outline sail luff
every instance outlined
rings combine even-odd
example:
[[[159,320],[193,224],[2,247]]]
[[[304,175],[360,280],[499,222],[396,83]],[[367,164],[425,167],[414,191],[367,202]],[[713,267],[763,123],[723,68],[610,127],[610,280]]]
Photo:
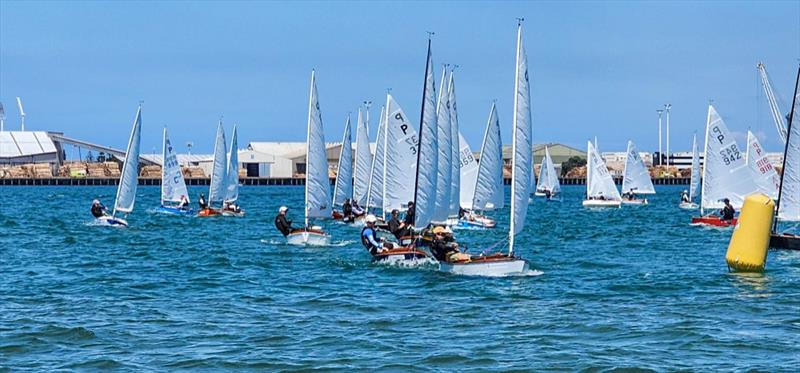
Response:
[[[800,221],[800,124],[794,123],[800,115],[800,68],[799,66],[796,80],[795,91],[788,123],[782,171],[777,204],[778,212],[778,219],[788,221]]]
[[[449,75],[448,95],[448,99],[450,111],[450,115],[449,120],[451,128],[451,168],[449,201],[448,216],[458,216],[460,208],[460,181],[461,169],[463,165],[461,154],[458,120],[454,78],[454,73],[452,70]]]
[[[112,215],[115,216],[117,212],[129,213],[133,210],[138,182],[138,168],[140,147],[141,127],[141,105],[139,105],[134,121],[126,150],[125,160],[123,166],[115,200],[114,209]]]
[[[438,157],[435,206],[434,210],[433,221],[440,222],[444,222],[448,216],[451,187],[452,165],[452,159],[451,142],[453,137],[451,131],[450,121],[449,98],[446,82],[448,75],[445,67],[442,74],[437,109]]]
[[[693,201],[696,196],[697,191],[700,181],[700,172],[699,155],[697,145],[696,133],[693,137],[692,154],[692,165],[689,196],[690,201]]]
[[[502,147],[500,135],[499,120],[496,110],[496,105],[493,101],[490,112],[480,152],[480,159],[476,181],[475,190],[472,203],[472,208],[479,210],[498,209],[503,207],[504,201],[504,196],[502,174]]]
[[[309,104],[306,173],[306,197],[305,214],[306,226],[310,218],[330,218],[332,211],[330,203],[331,199],[330,183],[328,175],[328,165],[324,137],[323,124],[319,104],[315,78],[315,71],[312,70],[311,84]]]
[[[511,218],[509,244],[509,255],[513,255],[515,235],[522,230],[526,219],[530,193],[532,185],[531,177],[532,173],[532,129],[530,105],[530,92],[527,59],[522,42],[522,27],[519,23],[517,39],[517,57],[514,102],[514,120],[512,142],[513,157],[512,162],[512,185],[511,208]]]
[[[378,129],[376,135],[376,146],[370,167],[370,176],[367,188],[367,199],[366,206],[368,211],[372,208],[383,207],[383,182],[385,175],[384,158],[385,160],[385,106],[381,106]]]
[[[370,150],[368,126],[369,126],[369,111],[366,112],[366,119],[363,118],[361,109],[359,107],[358,116],[358,121],[356,135],[355,162],[353,199],[358,205],[363,207],[367,205],[368,192],[369,186],[368,184],[371,177],[371,160],[372,156]]]

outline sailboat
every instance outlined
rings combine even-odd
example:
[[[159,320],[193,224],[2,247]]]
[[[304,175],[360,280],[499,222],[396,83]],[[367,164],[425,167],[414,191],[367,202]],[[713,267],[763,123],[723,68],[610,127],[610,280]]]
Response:
[[[309,225],[310,219],[320,219],[329,218],[332,214],[330,184],[328,173],[328,167],[321,114],[318,99],[315,78],[315,71],[312,69],[308,116],[307,148],[306,157],[305,212],[304,227],[292,231],[286,237],[288,243],[294,245],[325,246],[330,244],[331,237],[318,226]]]
[[[794,232],[788,231],[778,232],[779,222],[800,222],[800,124],[794,122],[800,114],[800,67],[797,76],[794,97],[787,127],[787,131],[782,174],[777,202],[777,216],[774,222],[771,235],[770,246],[774,248],[800,250],[800,235],[795,228]]]
[[[220,119],[216,133],[210,185],[207,205],[201,208],[197,216],[202,217],[222,216],[220,210],[224,202],[226,194],[227,164],[226,143],[224,129]],[[215,202],[219,204],[220,209],[214,209]]]
[[[166,126],[163,131],[162,166],[161,195],[161,205],[157,211],[168,214],[187,215],[192,215],[195,213],[188,205],[190,201],[184,177],[174,149],[168,137]],[[182,202],[187,205],[181,206]]]
[[[545,145],[545,156],[542,160],[540,167],[540,172],[535,194],[537,196],[548,196],[547,201],[558,200],[554,197],[560,194],[560,183],[551,157],[549,152],[549,148]]]
[[[384,184],[385,164],[384,160],[386,155],[385,148],[386,131],[385,130],[385,107],[382,106],[379,118],[379,124],[376,136],[376,149],[370,167],[370,175],[367,190],[366,207],[368,212],[374,212],[374,209],[383,208],[384,190],[385,192]],[[382,211],[380,215],[382,219],[386,211]]]
[[[679,207],[683,209],[695,209],[700,206],[694,202],[694,198],[696,197],[700,183],[700,171],[699,154],[697,144],[696,133],[693,138],[691,171],[690,180],[690,188],[688,192],[688,202],[680,202]]]
[[[778,198],[778,191],[780,187],[780,178],[772,164],[768,158],[766,152],[761,145],[757,138],[752,132],[748,130],[747,147],[745,158],[748,166],[752,172],[758,192],[762,193],[774,200]]]
[[[339,206],[343,206],[347,200],[350,200],[353,194],[353,176],[352,147],[350,118],[349,114],[347,115],[337,169],[337,175],[334,188],[333,200],[332,202],[334,207]],[[346,222],[351,222],[351,216],[344,216],[342,212],[334,210],[331,215],[335,219],[342,219]]]
[[[496,110],[496,103],[493,102],[491,108],[481,148],[481,161],[477,165],[477,170],[472,187],[473,191],[472,199],[466,207],[462,202],[462,207],[469,211],[460,220],[459,225],[474,227],[491,228],[496,227],[496,221],[480,214],[479,212],[502,208],[504,204],[504,197],[502,147],[502,143],[498,116]],[[465,176],[462,172],[462,182]]]
[[[705,153],[701,191],[701,202],[700,207],[701,217],[692,217],[691,224],[724,227],[732,226],[736,224],[737,219],[726,221],[721,220],[720,216],[712,215],[704,215],[705,209],[721,209],[724,205],[723,200],[728,199],[734,208],[741,208],[745,197],[757,190],[752,174],[741,151],[734,138],[713,105],[709,105],[706,130]]]
[[[514,255],[515,236],[523,230],[527,214],[529,198],[532,188],[532,128],[530,106],[530,90],[526,56],[522,42],[522,29],[521,22],[518,26],[516,56],[514,110],[512,150],[512,174],[509,240],[509,253],[491,253],[484,255],[471,255],[465,259],[440,262],[440,271],[464,275],[499,276],[522,273],[528,270],[529,264],[526,260]]]
[[[445,65],[443,69],[439,94],[436,105],[437,141],[437,146],[438,152],[436,172],[436,196],[433,217],[432,219],[436,225],[446,225],[449,214],[451,195],[451,187],[453,171],[452,144],[453,138],[452,129],[450,123],[450,105],[447,81],[447,66]]]
[[[587,187],[587,199],[582,202],[582,205],[586,207],[619,207],[621,204],[621,197],[616,187],[613,179],[607,168],[606,164],[600,156],[595,146],[591,141],[587,141],[587,179],[586,183]]]
[[[111,226],[128,227],[127,216],[133,210],[138,183],[138,168],[140,148],[141,118],[141,105],[139,105],[132,128],[128,144],[115,200],[113,212],[111,216],[106,215],[96,219]],[[126,217],[121,218],[116,215],[122,212]]]
[[[239,174],[237,125],[234,125],[233,129],[232,138],[226,171],[225,186],[225,195],[223,203],[222,216],[231,216],[242,217],[245,215],[245,211],[236,204],[239,194]]]
[[[623,195],[622,204],[629,204],[644,205],[648,204],[647,199],[637,199],[636,194],[656,194],[649,171],[637,151],[633,142],[629,140],[627,148],[626,161],[623,176],[622,189]]]

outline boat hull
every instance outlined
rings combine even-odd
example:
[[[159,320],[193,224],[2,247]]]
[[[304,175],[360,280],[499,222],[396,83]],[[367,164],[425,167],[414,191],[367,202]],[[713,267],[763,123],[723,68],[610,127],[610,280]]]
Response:
[[[199,217],[212,217],[221,216],[220,210],[216,210],[211,208],[204,208],[199,211],[197,215]]]
[[[517,257],[511,257],[501,254],[489,255],[491,256],[475,257],[468,261],[454,263],[440,262],[440,271],[448,273],[471,276],[504,276],[524,273],[529,270],[529,263],[524,259]]]
[[[709,215],[709,216],[696,217],[692,217],[690,224],[694,226],[705,226],[722,227],[726,227],[735,226],[737,222],[736,218],[730,221],[724,221],[718,216],[713,216]]]
[[[192,209],[181,209],[177,207],[165,206],[161,206],[156,209],[157,212],[166,214],[175,215],[182,215],[187,216],[196,214],[194,213],[196,212]]]
[[[128,227],[128,222],[124,219],[116,217],[108,216],[105,216],[97,218],[98,221],[104,223],[105,225],[119,227]]]
[[[332,238],[327,234],[320,230],[299,229],[291,232],[287,237],[286,235],[287,243],[291,245],[304,246],[329,246]]]
[[[613,200],[585,200],[581,202],[584,207],[620,207],[621,203],[621,201]]]
[[[647,199],[643,199],[627,200],[623,199],[621,202],[622,204],[631,205],[647,205],[648,203]]]
[[[401,247],[398,248],[387,250],[375,255],[372,255],[372,261],[378,263],[395,264],[405,262],[413,262],[418,260],[427,259],[428,255],[423,251],[419,250],[414,247]]]
[[[800,250],[800,235],[783,233],[772,233],[770,239],[770,247],[774,249],[796,250]]]
[[[245,211],[243,210],[239,210],[241,211],[237,212],[230,210],[222,210],[221,212],[222,216],[231,217],[244,217],[245,215]]]
[[[695,203],[687,202],[682,202],[679,204],[679,208],[684,209],[691,210],[698,209],[699,207],[699,205]]]
[[[481,217],[470,220],[465,218],[461,218],[458,222],[457,226],[462,227],[485,228],[495,228],[497,223],[493,220],[485,217]]]

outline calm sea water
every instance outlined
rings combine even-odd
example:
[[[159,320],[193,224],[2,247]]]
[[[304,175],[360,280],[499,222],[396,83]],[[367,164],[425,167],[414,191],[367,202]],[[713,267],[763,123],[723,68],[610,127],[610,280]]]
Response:
[[[13,370],[108,369],[136,371],[256,369],[271,370],[468,370],[491,371],[524,370],[611,370],[616,368],[795,371],[800,364],[800,253],[770,252],[766,274],[729,274],[723,259],[731,231],[689,227],[690,212],[677,209],[679,187],[660,187],[650,206],[591,211],[580,207],[582,187],[567,187],[563,203],[532,203],[526,228],[517,240],[519,253],[537,270],[526,276],[499,278],[473,278],[438,273],[434,265],[408,269],[373,265],[357,239],[359,229],[335,223],[326,223],[337,245],[329,248],[297,248],[284,245],[272,222],[278,206],[287,204],[296,223],[301,220],[303,191],[302,187],[243,187],[241,201],[249,216],[242,218],[199,219],[159,215],[148,210],[158,205],[158,187],[140,187],[129,230],[93,226],[88,206],[94,197],[112,205],[115,187],[0,187],[0,367]],[[494,231],[458,231],[459,240],[476,250],[503,240],[508,220],[508,208],[497,212],[501,227]],[[192,196],[206,190],[192,187]]]

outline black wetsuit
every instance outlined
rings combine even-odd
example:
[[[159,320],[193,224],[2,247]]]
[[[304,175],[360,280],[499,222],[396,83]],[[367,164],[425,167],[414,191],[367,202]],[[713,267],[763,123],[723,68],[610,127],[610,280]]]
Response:
[[[202,196],[198,199],[198,203],[201,209],[203,209],[207,208],[207,204],[204,198]]]
[[[721,220],[728,221],[730,221],[734,219],[735,212],[735,208],[728,206],[730,205],[726,205],[722,210],[722,216]]]
[[[91,210],[92,215],[96,218],[99,218],[105,215],[104,210],[105,212],[105,208],[102,204],[98,204],[96,205],[92,205]]]
[[[404,219],[404,223],[408,226],[412,226],[414,225],[415,217],[415,206],[410,206],[407,211]]]
[[[353,217],[353,211],[352,206],[349,202],[345,202],[343,205],[343,220],[346,221],[351,221]]]
[[[447,261],[448,256],[452,253],[457,251],[454,243],[444,240],[434,239],[431,244],[430,248],[433,255],[438,261],[443,262]]]
[[[406,231],[404,228],[400,228],[400,222],[396,217],[392,217],[387,223],[389,231],[398,239],[399,239],[404,236]]]
[[[290,233],[292,229],[291,225],[291,221],[287,220],[285,215],[283,214],[278,214],[275,219],[275,225],[278,230],[285,236],[286,236]]]

